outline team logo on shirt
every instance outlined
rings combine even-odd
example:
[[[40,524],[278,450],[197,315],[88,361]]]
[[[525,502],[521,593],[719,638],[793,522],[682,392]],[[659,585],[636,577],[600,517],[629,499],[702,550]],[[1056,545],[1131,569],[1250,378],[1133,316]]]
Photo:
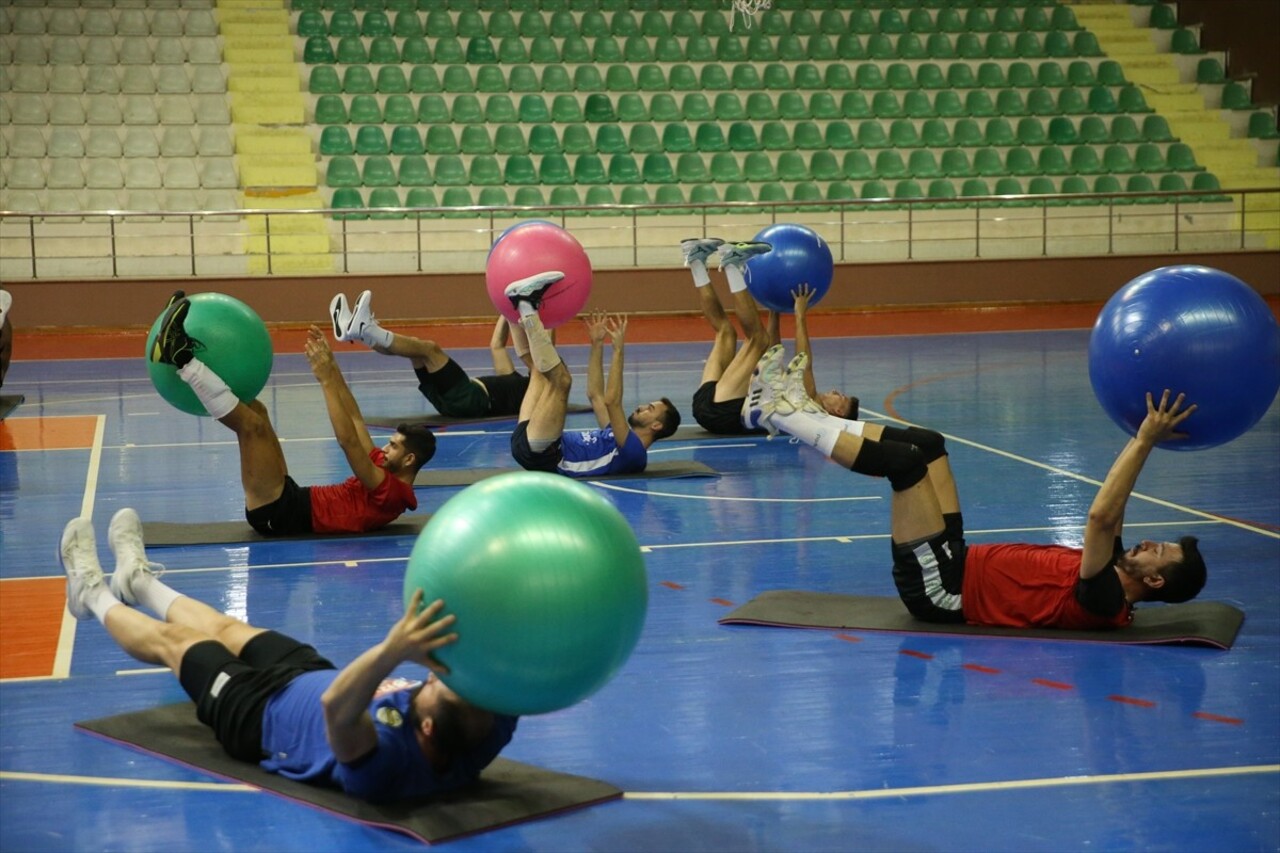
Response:
[[[399,728],[403,722],[403,718],[400,712],[395,708],[391,706],[382,706],[377,709],[376,714],[377,721],[392,728]]]

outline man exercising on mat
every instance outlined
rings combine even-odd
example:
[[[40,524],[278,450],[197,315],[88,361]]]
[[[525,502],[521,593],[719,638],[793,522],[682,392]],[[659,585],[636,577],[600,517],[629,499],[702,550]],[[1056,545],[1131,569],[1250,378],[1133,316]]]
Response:
[[[1194,536],[1174,542],[1143,541],[1127,551],[1120,543],[1126,505],[1149,454],[1158,443],[1186,436],[1177,429],[1197,408],[1165,390],[1157,403],[1148,393],[1146,418],[1113,464],[1089,510],[1082,549],[1053,545],[1013,544],[966,545],[960,503],[942,434],[917,427],[892,427],[834,418],[807,397],[795,371],[782,368],[782,347],[774,347],[761,359],[743,415],[750,424],[789,434],[854,472],[887,478],[892,489],[891,528],[894,580],[903,603],[917,619],[934,622],[964,622],[981,625],[1095,630],[1128,626],[1135,601],[1185,602],[1197,596],[1206,581],[1206,567]]]
[[[264,537],[314,533],[361,533],[384,527],[406,511],[416,509],[417,501],[412,486],[418,472],[435,453],[435,435],[424,426],[401,424],[382,449],[375,447],[356,402],[319,327],[312,325],[304,348],[313,372],[322,388],[332,428],[354,475],[338,485],[300,487],[288,473],[285,457],[264,405],[258,399],[248,404],[240,401],[226,383],[197,357],[203,345],[185,333],[183,325],[191,303],[178,291],[162,318],[150,360],[175,367],[209,414],[235,432],[238,439],[247,522]]]
[[[358,341],[380,353],[409,358],[419,382],[418,389],[441,415],[457,418],[516,416],[529,384],[529,374],[518,372],[507,349],[509,325],[505,317],[500,316],[495,324],[489,345],[495,373],[471,378],[436,342],[393,332],[379,325],[371,309],[371,292],[366,290],[357,297],[354,309],[349,308],[345,294],[337,294],[331,302],[330,311],[334,337],[340,341]],[[527,349],[516,353],[531,373],[533,369]]]
[[[752,371],[767,348],[780,342],[779,314],[769,311],[767,328],[760,324],[760,310],[746,283],[746,263],[750,258],[769,253],[773,248],[766,242],[744,242],[728,243],[718,238],[688,238],[681,243],[685,264],[689,267],[698,293],[703,314],[715,332],[716,340],[705,364],[700,385],[693,397],[693,413],[696,421],[709,432],[722,435],[763,434],[764,430],[745,427],[741,413]],[[811,362],[806,362],[803,373],[808,393],[830,413],[838,417],[857,419],[859,400],[835,390],[818,394],[813,378]],[[746,338],[740,348],[737,344],[737,336],[707,272],[706,263],[714,255],[718,256],[720,268],[724,271],[734,305],[734,312]],[[791,293],[794,300],[796,351],[810,354],[806,315],[812,291],[806,283]]]
[[[680,424],[680,414],[672,402],[665,397],[639,406],[629,415],[622,409],[624,350],[626,318],[596,312],[586,322],[591,347],[588,362],[588,398],[600,425],[598,429],[565,432],[565,421],[572,376],[559,355],[537,311],[545,290],[564,276],[556,270],[511,283],[504,292],[520,312],[521,324],[511,327],[517,350],[528,349],[535,367],[511,440],[512,456],[523,468],[582,478],[611,474],[640,473],[646,468],[648,448],[656,441],[672,435]],[[610,338],[613,355],[607,385],[603,368],[603,344],[606,336]]]
[[[438,599],[419,612],[420,590],[385,638],[340,670],[312,647],[279,633],[249,625],[170,588],[156,576],[160,567],[147,560],[139,517],[133,509],[122,509],[112,518],[107,539],[117,562],[108,587],[99,561],[91,521],[81,517],[67,523],[58,552],[67,578],[67,608],[79,621],[95,617],[124,651],[142,662],[169,666],[195,704],[198,720],[210,727],[228,755],[293,780],[339,789],[356,798],[378,801],[416,798],[457,788],[473,781],[511,739],[518,719],[485,711],[466,702],[430,673],[424,682],[390,677],[401,663],[418,663],[434,673],[448,674],[433,652],[457,640],[453,615],[437,618],[445,604]],[[133,607],[146,607],[157,619]]]

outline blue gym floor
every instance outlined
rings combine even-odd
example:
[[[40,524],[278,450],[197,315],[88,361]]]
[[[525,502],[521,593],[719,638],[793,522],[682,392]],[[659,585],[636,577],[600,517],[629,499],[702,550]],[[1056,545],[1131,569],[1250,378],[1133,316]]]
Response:
[[[1211,570],[1204,598],[1241,606],[1248,616],[1233,650],[728,627],[716,619],[763,591],[780,587],[890,596],[887,484],[853,474],[786,440],[668,440],[655,446],[653,459],[696,459],[722,472],[721,478],[594,483],[629,518],[646,553],[651,590],[647,627],[629,664],[597,695],[569,710],[523,720],[508,758],[611,782],[626,791],[625,799],[449,843],[448,850],[472,850],[1277,850],[1280,834],[1280,404],[1250,434],[1202,453],[1155,452],[1128,507],[1127,539],[1199,536]],[[398,850],[417,842],[223,782],[76,732],[73,722],[184,699],[175,678],[125,657],[94,621],[63,635],[67,676],[0,683],[0,850]],[[823,339],[814,342],[819,385],[857,393],[867,418],[897,417],[947,433],[972,541],[1078,542],[1087,505],[1126,437],[1098,408],[1086,377],[1087,330]],[[1,595],[13,579],[58,576],[55,547],[66,519],[90,513],[101,534],[115,510],[132,505],[148,520],[215,521],[242,517],[236,446],[225,427],[172,410],[152,390],[140,358],[14,363],[3,391],[27,397],[0,429],[24,419],[96,416],[100,425],[91,449],[0,452]],[[342,663],[381,638],[398,612],[408,537],[153,549],[173,586],[251,621],[295,634]],[[264,394],[296,479],[304,483],[332,482],[348,474],[303,355],[284,353]],[[708,344],[631,344],[627,351],[626,404],[669,395],[687,412]],[[343,348],[339,357],[367,416],[425,412],[407,364]],[[436,467],[511,467],[506,424],[441,432]],[[585,396],[585,347],[565,347],[565,356]],[[421,513],[436,510],[457,489],[419,490]],[[464,367],[485,367],[487,350],[455,351]]]

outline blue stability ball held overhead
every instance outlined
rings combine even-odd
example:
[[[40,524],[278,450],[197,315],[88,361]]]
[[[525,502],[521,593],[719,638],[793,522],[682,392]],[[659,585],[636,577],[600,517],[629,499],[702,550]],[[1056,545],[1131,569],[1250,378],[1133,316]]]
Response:
[[[200,343],[196,356],[227,384],[240,400],[247,403],[254,400],[268,381],[272,369],[273,355],[271,338],[262,319],[250,306],[232,296],[208,292],[189,295],[190,307],[183,326],[187,333]],[[174,366],[152,362],[149,357],[165,312],[161,311],[152,326],[146,342],[145,354],[149,376],[158,393],[173,406],[190,414],[207,416],[207,412],[192,390],[178,375]]]
[[[619,511],[590,487],[558,474],[520,471],[499,475],[469,487],[445,503],[422,531],[412,551],[403,583],[406,607],[416,589],[424,590],[424,605],[438,598],[445,602],[445,612],[456,615],[457,642],[440,649],[436,656],[452,670],[442,680],[468,702],[495,712],[519,715],[544,713],[571,706],[602,688],[628,659],[641,633],[647,608],[647,575],[635,534]]]
[[[773,247],[770,252],[750,258],[746,264],[746,277],[749,291],[758,303],[773,311],[791,313],[795,307],[792,292],[802,284],[808,284],[813,292],[809,305],[817,305],[827,292],[831,284],[834,270],[832,253],[826,242],[812,229],[797,224],[779,223],[765,228],[755,236],[754,240],[768,243]]]
[[[1245,433],[1264,416],[1280,388],[1280,329],[1269,306],[1256,291],[1230,274],[1201,265],[1160,267],[1129,282],[1105,304],[1093,328],[1089,345],[1089,376],[1098,401],[1109,416],[1130,435],[1135,435],[1146,414],[1145,394],[1150,392],[1157,401],[1163,390],[1185,394],[1187,403],[1199,406],[1181,428],[1189,437],[1160,445],[1169,449],[1192,450],[1219,446]]]

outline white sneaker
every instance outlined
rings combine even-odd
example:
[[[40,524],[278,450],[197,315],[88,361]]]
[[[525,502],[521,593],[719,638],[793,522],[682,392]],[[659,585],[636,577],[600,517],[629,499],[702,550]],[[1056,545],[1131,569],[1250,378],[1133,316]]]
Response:
[[[747,395],[742,408],[742,423],[749,429],[765,429],[772,435],[777,435],[780,430],[771,422],[774,414],[789,414],[796,409],[786,398],[782,391],[785,378],[783,374],[782,359],[785,353],[783,346],[779,344],[772,347],[762,356],[752,374]]]
[[[147,560],[142,533],[142,525],[137,512],[129,507],[118,511],[111,520],[108,533],[109,545],[116,559],[115,569],[111,577],[110,586],[112,593],[123,602],[134,606],[139,602],[133,590],[133,582],[140,573],[159,575],[165,568],[161,565]]]
[[[88,593],[103,583],[104,575],[98,560],[94,533],[90,519],[76,518],[68,522],[62,534],[59,550],[59,561],[67,577],[67,608],[73,617],[81,621],[92,618],[93,614],[87,603]]]
[[[808,362],[808,353],[801,352],[796,354],[791,360],[781,377],[781,394],[794,409],[808,413],[826,416],[828,414],[824,408],[810,397],[804,381],[804,372]]]
[[[696,261],[704,262],[715,253],[724,243],[723,239],[711,237],[703,238],[689,238],[682,241],[681,246],[685,267],[689,266]]]
[[[550,286],[562,280],[566,274],[559,271],[545,271],[511,283],[504,290],[504,294],[518,310],[521,302],[527,303],[536,311]]]
[[[344,339],[349,342],[358,340],[367,344],[366,332],[377,324],[371,309],[371,291],[365,290],[358,296],[349,320],[345,328]]]
[[[339,292],[331,301],[329,311],[332,323],[332,329],[335,339],[339,341],[345,341],[346,328],[351,324],[352,315],[345,294]]]
[[[742,268],[749,259],[772,251],[772,245],[766,242],[746,241],[733,243],[725,243],[719,247],[719,267],[723,269],[729,266],[735,266]]]
[[[0,325],[3,325],[12,304],[12,295],[6,290],[0,289]]]

